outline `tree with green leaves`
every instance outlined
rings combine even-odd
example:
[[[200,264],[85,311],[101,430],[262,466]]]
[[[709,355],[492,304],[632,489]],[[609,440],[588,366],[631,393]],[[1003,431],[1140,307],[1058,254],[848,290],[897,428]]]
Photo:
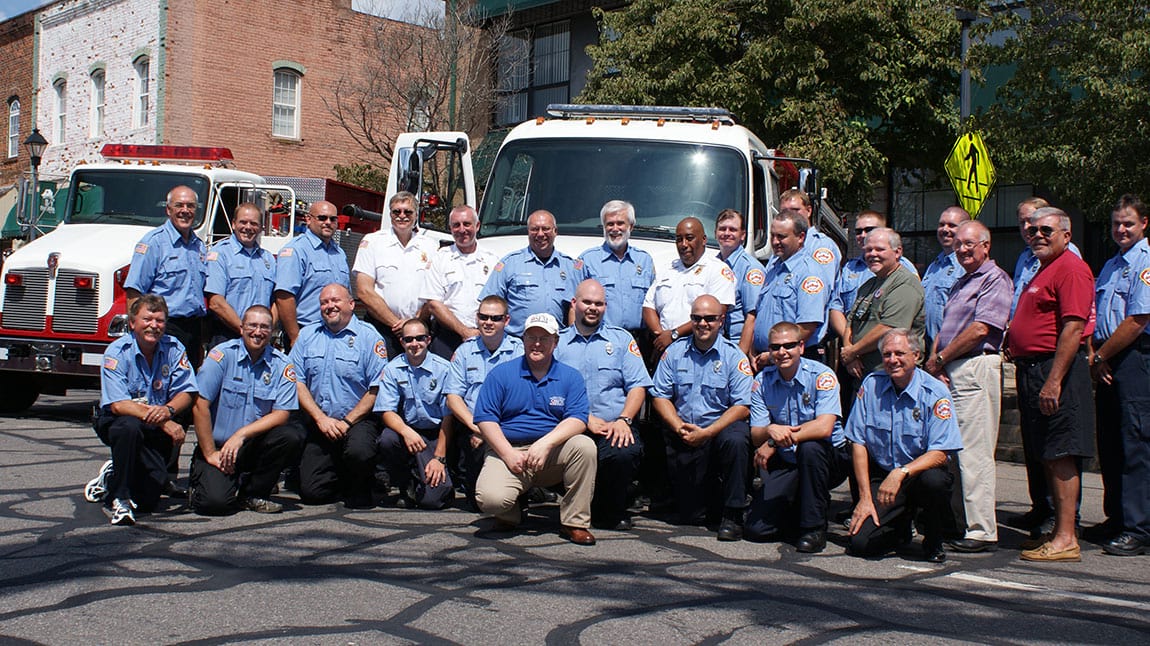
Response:
[[[1061,204],[1079,206],[1091,220],[1105,220],[1120,194],[1131,192],[1150,199],[1150,111],[1150,8],[1144,3],[1115,2],[1111,0],[1039,0],[1016,3],[1013,10],[998,12],[990,22],[975,27],[982,43],[972,50],[972,64],[1007,73],[1010,78],[997,89],[995,104],[974,118],[987,140],[1001,181],[1026,181],[1052,192]]]
[[[655,105],[714,105],[728,108],[765,141],[791,155],[809,157],[821,168],[833,202],[851,210],[871,204],[875,186],[890,168],[939,168],[958,130],[959,26],[951,3],[934,0],[636,0],[621,11],[596,13],[607,37],[587,50],[595,64],[579,101]]]

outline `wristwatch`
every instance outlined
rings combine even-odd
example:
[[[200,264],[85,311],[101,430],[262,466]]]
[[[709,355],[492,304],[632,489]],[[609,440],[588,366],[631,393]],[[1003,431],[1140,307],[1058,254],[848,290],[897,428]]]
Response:
[[[680,335],[677,329],[672,329],[671,334],[671,340],[673,341],[677,340],[680,336]]]
[[[1095,352],[1092,358],[1091,365],[1095,366],[1106,361],[1106,359],[1102,356],[1100,352]]]
[[[175,417],[176,413],[175,409],[170,405],[166,405],[166,407],[170,413],[170,417]]]
[[[776,443],[774,439],[772,438],[767,438],[766,442],[767,446],[772,448],[776,448]]]
[[[434,456],[434,459],[443,465],[446,465],[447,463],[446,457],[440,456]]]
[[[632,417],[624,416],[620,416],[616,420],[621,420],[628,424],[628,425],[632,425],[633,423],[633,419]]]
[[[911,475],[909,469],[905,466],[900,466],[899,469],[905,477],[909,477]]]

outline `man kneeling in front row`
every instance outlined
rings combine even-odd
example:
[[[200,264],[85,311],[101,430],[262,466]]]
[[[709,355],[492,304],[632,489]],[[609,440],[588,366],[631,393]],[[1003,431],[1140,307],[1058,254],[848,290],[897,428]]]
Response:
[[[481,511],[496,516],[496,531],[511,531],[521,522],[519,496],[532,486],[549,486],[562,482],[567,489],[560,502],[561,535],[575,544],[594,545],[596,540],[588,530],[591,518],[590,511],[597,469],[597,454],[595,442],[584,434],[589,410],[584,378],[577,370],[552,358],[558,342],[558,322],[551,314],[541,313],[528,316],[524,329],[524,357],[501,364],[491,369],[479,392],[473,417],[481,432],[488,449],[476,486],[476,501]]]
[[[916,508],[923,538],[923,555],[928,562],[940,563],[945,560],[943,545],[946,522],[954,519],[950,502],[954,476],[945,468],[951,454],[963,449],[947,386],[924,371],[915,368],[922,355],[922,341],[906,328],[896,328],[887,332],[878,343],[884,371],[874,371],[864,378],[845,430],[847,439],[853,442],[852,453],[854,471],[859,489],[859,501],[852,514],[850,529],[850,552],[859,556],[880,555],[892,549],[908,534]]]
[[[290,411],[298,409],[295,369],[286,355],[269,345],[272,333],[272,314],[266,306],[254,305],[245,310],[241,323],[241,338],[224,342],[209,352],[197,376],[201,395],[192,409],[198,445],[192,457],[189,493],[190,505],[196,513],[211,515],[230,513],[240,508],[261,513],[275,513],[282,510],[282,505],[268,499],[282,469],[298,461],[305,437],[302,427],[288,423]]]

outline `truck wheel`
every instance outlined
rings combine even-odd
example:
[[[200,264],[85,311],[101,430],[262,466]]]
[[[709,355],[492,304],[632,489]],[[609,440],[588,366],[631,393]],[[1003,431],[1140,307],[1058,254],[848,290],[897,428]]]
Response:
[[[38,383],[26,375],[8,373],[0,375],[0,414],[9,414],[23,412],[32,406],[36,401],[40,393]]]

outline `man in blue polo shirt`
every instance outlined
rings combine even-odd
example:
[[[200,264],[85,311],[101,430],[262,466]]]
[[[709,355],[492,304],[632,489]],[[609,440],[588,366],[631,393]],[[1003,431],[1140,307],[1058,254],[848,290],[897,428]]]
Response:
[[[253,305],[271,307],[276,269],[274,254],[260,247],[262,214],[258,206],[245,202],[236,208],[232,222],[232,235],[212,247],[207,256],[207,277],[203,292],[208,300],[208,308],[213,313],[212,346],[242,336],[240,315]]]
[[[302,428],[288,423],[290,412],[298,408],[295,371],[287,356],[269,345],[273,329],[272,314],[265,305],[252,305],[244,313],[241,325],[241,338],[226,341],[211,350],[197,376],[201,393],[193,410],[198,445],[192,459],[189,492],[189,503],[196,513],[211,515],[230,513],[239,508],[262,513],[279,513],[283,506],[269,498],[284,467],[297,462],[304,440]]]
[[[631,487],[643,455],[643,447],[635,427],[635,420],[641,410],[651,381],[637,343],[625,329],[603,324],[604,313],[609,307],[603,286],[592,278],[579,284],[573,304],[575,323],[561,332],[555,359],[575,368],[585,377],[590,405],[588,432],[597,445],[598,459],[597,481],[592,507],[592,522],[597,527],[625,531],[634,526],[627,513]]]
[[[590,510],[597,468],[595,443],[585,435],[589,409],[584,379],[577,370],[554,359],[560,325],[550,313],[538,313],[527,317],[524,327],[524,355],[522,359],[501,364],[492,369],[480,390],[474,413],[474,421],[482,432],[488,451],[477,485],[476,498],[481,511],[496,516],[495,531],[511,531],[522,521],[518,497],[531,486],[550,486],[562,482],[568,487],[560,502],[561,536],[579,545],[594,545],[596,540],[589,530],[591,516]]]

